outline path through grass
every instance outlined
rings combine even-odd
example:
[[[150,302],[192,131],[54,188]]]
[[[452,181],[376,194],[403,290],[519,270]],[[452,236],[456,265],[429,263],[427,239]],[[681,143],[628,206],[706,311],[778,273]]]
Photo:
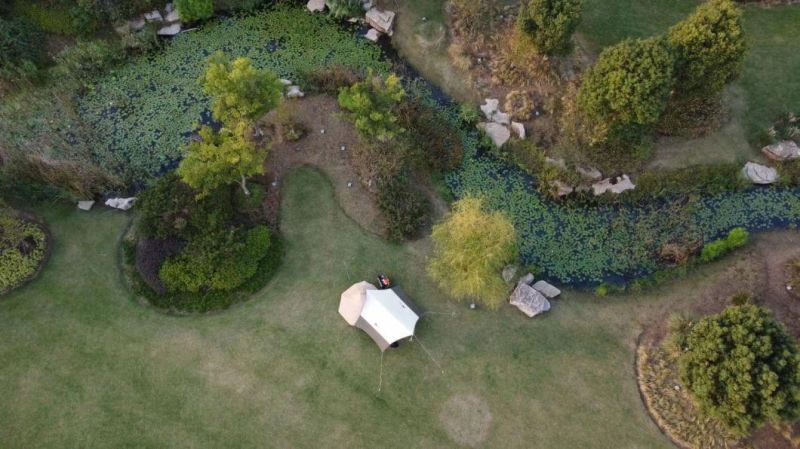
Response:
[[[544,318],[530,321],[509,307],[497,312],[474,312],[445,300],[421,271],[427,242],[406,246],[389,245],[359,229],[336,205],[329,182],[317,172],[303,168],[286,178],[283,221],[287,258],[271,284],[250,301],[219,315],[186,318],[166,317],[133,302],[117,271],[117,239],[128,221],[126,215],[101,208],[86,214],[64,206],[45,211],[56,240],[52,259],[39,280],[0,301],[0,440],[5,448],[162,447],[425,448],[459,447],[446,431],[471,418],[479,426],[487,420],[457,407],[474,403],[462,398],[475,398],[487,405],[491,417],[482,447],[525,448],[670,448],[648,419],[638,398],[632,373],[632,349],[637,311],[635,300],[612,302],[568,295]],[[424,309],[445,313],[425,315],[418,328],[418,336],[446,370],[443,375],[415,343],[385,354],[383,392],[377,393],[379,351],[364,333],[348,327],[336,312],[339,295],[352,281],[371,278],[378,268],[391,274]],[[460,437],[481,439],[467,428]]]

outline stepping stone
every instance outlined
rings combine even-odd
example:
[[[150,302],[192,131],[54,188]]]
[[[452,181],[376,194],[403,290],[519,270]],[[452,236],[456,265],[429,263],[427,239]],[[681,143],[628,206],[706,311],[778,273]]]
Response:
[[[81,201],[78,201],[77,207],[81,210],[87,211],[91,210],[91,209],[95,203],[95,201],[91,200],[85,200]]]

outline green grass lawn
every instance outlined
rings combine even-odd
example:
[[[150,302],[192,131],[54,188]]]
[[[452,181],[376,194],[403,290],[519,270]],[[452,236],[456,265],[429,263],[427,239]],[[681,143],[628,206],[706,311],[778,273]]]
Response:
[[[754,142],[759,131],[771,125],[776,118],[783,113],[800,111],[800,55],[800,34],[796,31],[800,18],[800,5],[766,8],[750,5],[745,7],[744,26],[749,48],[742,76],[738,84],[743,92],[744,107],[730,106],[734,121],[738,121],[740,125],[726,128],[704,139],[686,142],[669,142],[665,146],[666,159],[662,165],[683,165],[673,160],[682,156],[690,163],[703,162],[695,153],[709,153],[710,159],[723,160],[738,156],[749,156],[741,138]],[[627,37],[647,37],[662,33],[691,13],[699,2],[692,0],[585,0],[584,5],[584,18],[579,30],[590,51],[596,52]],[[729,103],[736,103],[737,99],[730,99]]]
[[[179,318],[162,315],[133,301],[118,272],[118,239],[129,220],[125,214],[103,208],[86,213],[64,205],[43,210],[56,239],[52,258],[39,279],[0,301],[0,436],[4,448],[136,447],[427,448],[461,447],[448,434],[444,420],[457,425],[471,422],[471,409],[449,409],[467,394],[487,404],[491,418],[483,448],[670,448],[642,409],[633,378],[633,343],[637,330],[637,318],[647,309],[637,299],[601,300],[568,292],[547,316],[531,321],[508,306],[497,312],[474,312],[446,300],[428,281],[423,270],[427,241],[401,246],[386,243],[360,229],[336,205],[329,181],[316,171],[301,169],[285,179],[282,225],[287,251],[285,262],[271,283],[253,299],[221,314]],[[371,279],[378,269],[390,273],[423,308],[439,313],[423,316],[417,335],[445,370],[443,375],[415,342],[386,353],[382,392],[377,392],[380,352],[364,332],[348,327],[336,312],[340,293],[356,280]]]

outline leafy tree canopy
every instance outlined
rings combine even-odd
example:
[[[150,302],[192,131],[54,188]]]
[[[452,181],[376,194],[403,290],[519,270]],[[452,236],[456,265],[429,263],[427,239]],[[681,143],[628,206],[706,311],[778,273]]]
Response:
[[[400,78],[394,74],[390,75],[385,79],[375,76],[370,71],[367,80],[353,84],[352,86],[341,89],[338,98],[339,105],[350,112],[350,116],[356,127],[362,135],[385,142],[405,131],[398,123],[398,118],[394,111],[395,108],[405,95]]]
[[[591,118],[609,125],[620,124],[650,125],[658,121],[664,109],[673,81],[673,60],[663,41],[655,39],[641,40],[628,39],[604,50],[595,64],[588,69],[578,95],[578,104]]]
[[[433,228],[434,254],[428,266],[429,273],[437,281],[441,288],[456,298],[472,298],[491,308],[497,308],[504,302],[507,288],[501,276],[501,269],[516,257],[516,236],[514,228],[509,219],[501,212],[486,212],[483,208],[483,200],[473,197],[466,197],[453,204],[453,211],[444,221]]]
[[[738,78],[741,71],[746,51],[746,44],[741,21],[742,11],[729,0],[711,0],[700,5],[694,14],[671,28],[667,36],[668,43],[676,55],[675,74],[675,89],[679,96],[713,96],[719,94],[726,84]]]
[[[217,134],[209,126],[204,126],[198,131],[202,140],[193,142],[188,145],[185,156],[177,170],[178,174],[186,184],[199,191],[199,197],[206,196],[219,186],[239,182],[245,194],[249,194],[246,185],[246,178],[254,175],[263,173],[265,160],[267,155],[267,149],[258,147],[246,135],[250,128],[246,122],[239,122],[234,129],[222,128]]]
[[[689,330],[681,344],[684,348],[679,360],[681,380],[694,397],[703,411],[717,418],[734,432],[740,435],[745,435],[767,422],[776,423],[797,417],[800,406],[800,357],[795,341],[767,310],[750,304],[728,308],[719,314],[703,318]]]
[[[283,86],[277,75],[268,70],[259,70],[255,68],[249,58],[240,57],[231,62],[223,52],[217,52],[209,58],[206,71],[199,81],[203,87],[205,93],[213,97],[212,108],[212,113],[215,118],[230,127],[241,121],[252,122],[275,107],[280,102]]]
[[[517,28],[525,37],[529,38],[538,52],[545,55],[566,54],[571,48],[571,37],[581,20],[581,4],[579,0],[531,0],[523,3],[517,18]]]

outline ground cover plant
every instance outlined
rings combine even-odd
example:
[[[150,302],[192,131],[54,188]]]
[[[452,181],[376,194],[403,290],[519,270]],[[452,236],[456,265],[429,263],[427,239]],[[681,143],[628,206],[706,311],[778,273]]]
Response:
[[[116,270],[118,238],[128,224],[129,215],[105,210],[76,211],[73,204],[49,205],[42,210],[58,243],[40,279],[0,301],[0,355],[0,437],[6,446],[48,448],[95,446],[156,448],[191,447],[407,448],[411,439],[419,449],[477,447],[528,448],[533,440],[539,449],[634,447],[664,449],[672,447],[643,412],[631,373],[631,349],[635,336],[630,325],[650,309],[631,297],[607,303],[576,292],[535,325],[510,306],[488,314],[448,301],[424,274],[426,242],[403,245],[388,243],[358,227],[338,206],[330,183],[316,171],[304,169],[285,176],[281,223],[287,254],[271,282],[248,301],[219,314],[175,318],[151,311],[134,301]],[[378,270],[388,273],[423,309],[443,314],[426,313],[417,327],[417,336],[445,371],[444,375],[415,341],[385,354],[382,392],[377,391],[381,353],[367,335],[348,326],[335,311],[341,292],[356,281],[371,280]],[[559,425],[530,426],[530,422],[540,418]],[[687,292],[678,285],[676,296]]]
[[[0,293],[5,293],[31,278],[36,272],[44,261],[47,249],[46,233],[40,225],[20,217],[5,205],[0,204]]]
[[[148,180],[179,158],[182,147],[197,121],[209,107],[209,101],[196,81],[205,67],[205,59],[219,49],[231,55],[249,57],[257,69],[267,68],[282,77],[298,82],[311,73],[322,68],[339,65],[358,71],[371,67],[379,71],[388,69],[388,63],[380,61],[380,49],[366,41],[356,39],[326,15],[310,15],[303,9],[285,6],[278,6],[272,9],[245,17],[236,17],[209,24],[196,31],[179,35],[161,52],[136,60],[99,79],[79,102],[79,109],[82,119],[95,130],[97,136],[93,146],[96,158],[104,168],[123,175],[127,179]]]

